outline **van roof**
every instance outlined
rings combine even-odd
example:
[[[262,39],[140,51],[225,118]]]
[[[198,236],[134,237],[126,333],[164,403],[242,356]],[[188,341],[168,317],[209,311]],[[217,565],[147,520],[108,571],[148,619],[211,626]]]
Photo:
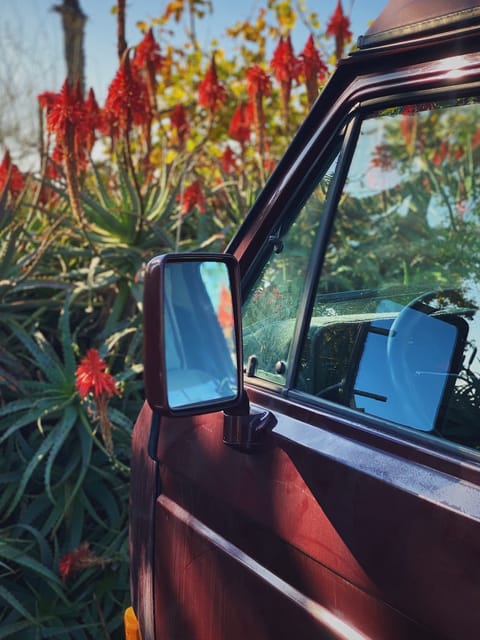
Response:
[[[391,0],[375,20],[365,34],[359,37],[357,42],[359,49],[365,49],[394,42],[410,40],[425,35],[432,35],[446,30],[461,29],[480,23],[480,0]]]

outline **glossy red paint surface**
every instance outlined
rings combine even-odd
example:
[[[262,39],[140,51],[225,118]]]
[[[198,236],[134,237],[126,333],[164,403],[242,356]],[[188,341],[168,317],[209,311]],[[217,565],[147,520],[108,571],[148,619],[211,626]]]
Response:
[[[155,510],[155,601],[156,637],[232,637],[285,638],[301,625],[302,637],[331,637],[412,638],[447,637],[467,637],[479,622],[477,603],[480,591],[472,558],[479,558],[478,523],[463,512],[466,497],[479,504],[479,488],[441,472],[434,478],[421,464],[407,462],[365,444],[359,445],[315,426],[314,416],[307,422],[293,421],[273,437],[272,449],[254,458],[226,449],[221,443],[222,415],[211,414],[169,429],[165,424],[158,452],[165,464],[162,495],[157,498]],[[320,621],[307,609],[313,603],[334,614],[337,623]],[[292,440],[284,435],[292,427],[306,431],[311,440],[307,453],[298,434]],[[282,608],[270,621],[256,609],[259,599],[268,607]],[[294,591],[296,598],[285,596],[287,585]],[[211,635],[211,624],[218,624],[218,635]],[[439,607],[438,602],[448,602],[448,607]]]

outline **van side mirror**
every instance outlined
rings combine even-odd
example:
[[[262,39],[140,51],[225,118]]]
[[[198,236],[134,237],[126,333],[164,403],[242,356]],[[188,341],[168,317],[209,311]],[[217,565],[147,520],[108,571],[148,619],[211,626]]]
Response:
[[[164,254],[152,259],[146,267],[144,294],[144,376],[146,396],[151,408],[165,415],[190,415],[232,409],[241,403],[243,387],[239,270],[237,261],[233,256],[224,254],[184,254]]]

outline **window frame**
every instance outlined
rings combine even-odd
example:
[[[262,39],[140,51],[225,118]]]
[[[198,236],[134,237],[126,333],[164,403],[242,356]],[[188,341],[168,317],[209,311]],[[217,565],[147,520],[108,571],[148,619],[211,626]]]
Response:
[[[295,388],[295,382],[298,372],[304,344],[312,317],[317,286],[334,223],[338,212],[338,203],[349,169],[363,121],[378,111],[423,102],[438,102],[476,96],[480,99],[480,81],[475,81],[428,88],[424,90],[400,91],[377,97],[364,99],[356,103],[347,113],[332,136],[328,150],[322,150],[318,162],[314,163],[307,175],[303,175],[303,185],[310,180],[312,186],[305,193],[295,207],[294,214],[286,207],[274,230],[276,234],[289,217],[288,229],[298,216],[321,179],[332,157],[335,142],[344,131],[336,169],[327,196],[323,213],[312,249],[307,275],[296,317],[287,360],[287,369],[284,385],[246,374],[245,381],[247,387],[256,387],[266,392],[280,395],[287,400],[305,408],[327,413],[344,421],[358,431],[359,425],[383,438],[399,437],[402,442],[414,444],[429,453],[443,454],[449,457],[453,454],[454,459],[465,459],[480,465],[480,451],[448,440],[444,440],[427,432],[419,431],[373,415],[365,414],[323,398],[318,398]],[[271,254],[262,250],[263,259],[252,266],[242,284],[243,299],[254,284]],[[289,179],[295,182],[296,176],[292,172]],[[293,194],[298,196],[298,191]]]

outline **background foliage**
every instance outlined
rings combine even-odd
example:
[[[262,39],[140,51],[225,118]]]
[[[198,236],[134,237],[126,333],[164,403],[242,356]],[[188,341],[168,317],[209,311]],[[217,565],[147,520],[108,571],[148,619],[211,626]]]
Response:
[[[303,4],[269,0],[254,19],[230,27],[225,48],[213,41],[209,52],[199,49],[194,26],[213,10],[206,0],[168,3],[165,13],[149,24],[139,23],[139,42],[129,48],[119,40],[119,70],[111,84],[104,107],[98,107],[94,94],[66,81],[62,88],[38,96],[45,130],[38,171],[24,176],[5,150],[0,174],[0,638],[122,638],[122,612],[128,604],[128,471],[131,428],[142,402],[142,274],[145,263],[156,254],[176,250],[224,250],[351,37],[340,2],[325,29]],[[107,368],[89,372],[98,381],[111,374],[117,391],[108,395],[79,387],[79,372],[93,363],[83,358],[93,348]],[[294,53],[291,37],[299,20],[311,34],[302,52]],[[184,43],[178,46],[178,28],[186,22],[190,26]],[[125,2],[117,2],[119,28],[124,17]],[[267,42],[276,42],[274,52],[268,52]]]

